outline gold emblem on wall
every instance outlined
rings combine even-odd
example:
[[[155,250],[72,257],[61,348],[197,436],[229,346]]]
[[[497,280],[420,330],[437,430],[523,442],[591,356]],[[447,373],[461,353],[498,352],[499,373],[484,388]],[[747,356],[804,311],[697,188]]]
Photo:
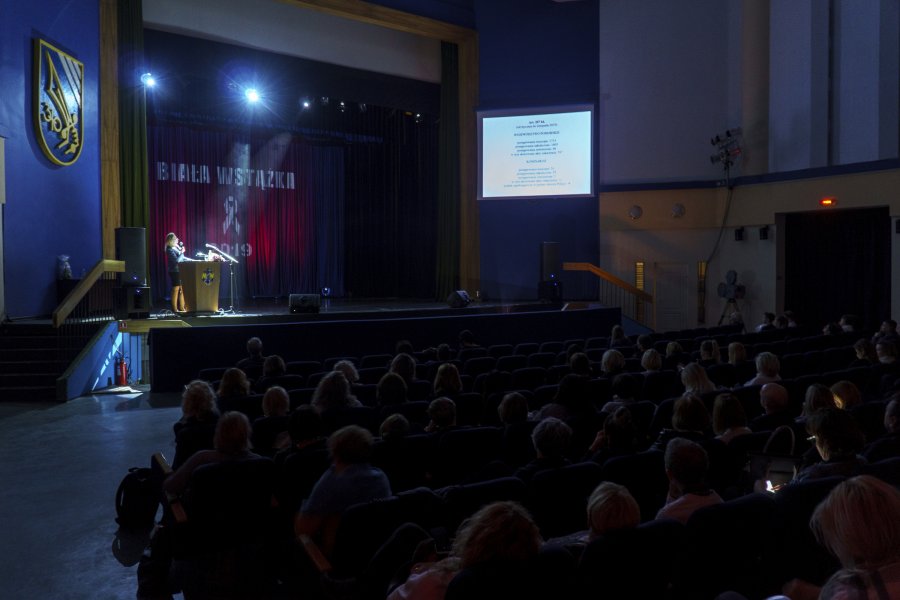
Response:
[[[81,153],[83,141],[84,68],[83,63],[44,40],[34,39],[34,90],[33,99],[34,121],[36,137],[43,152],[53,163],[62,166],[69,166],[77,160]]]

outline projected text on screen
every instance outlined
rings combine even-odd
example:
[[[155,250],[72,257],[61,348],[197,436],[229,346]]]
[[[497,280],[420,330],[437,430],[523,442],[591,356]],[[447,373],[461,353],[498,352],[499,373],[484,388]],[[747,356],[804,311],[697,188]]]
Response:
[[[481,198],[548,196],[569,196],[590,195],[592,191],[591,178],[592,173],[591,154],[592,144],[591,127],[591,111],[579,111],[508,116],[484,117],[481,124],[482,177]]]

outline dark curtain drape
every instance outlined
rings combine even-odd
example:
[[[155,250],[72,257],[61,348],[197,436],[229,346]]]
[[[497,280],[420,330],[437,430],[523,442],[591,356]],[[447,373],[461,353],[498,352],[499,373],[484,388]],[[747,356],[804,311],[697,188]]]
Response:
[[[458,47],[454,43],[442,42],[442,67],[441,110],[438,154],[439,152],[437,209],[438,213],[436,284],[438,299],[446,298],[450,292],[458,288],[460,264],[460,182],[459,159],[459,122]]]
[[[344,151],[342,147],[315,145],[287,133],[254,135],[197,128],[185,125],[167,124],[149,127],[149,149],[152,162],[150,189],[153,205],[149,233],[154,290],[167,290],[164,242],[167,232],[174,232],[184,241],[190,256],[207,251],[206,243],[214,245],[239,261],[234,267],[236,304],[249,297],[282,297],[292,293],[314,293],[327,285],[338,295],[343,295],[344,235]],[[225,268],[219,294],[226,299],[230,293],[229,268]]]
[[[891,268],[890,227],[891,221],[887,207],[794,213],[785,215],[785,309],[794,311],[803,324],[819,327],[830,321],[837,321],[842,314],[855,314],[864,318],[864,327],[873,328],[890,315],[890,274]]]
[[[120,187],[122,210],[122,225],[128,227],[147,227],[149,223],[146,114],[146,105],[143,86],[139,76],[146,71],[144,56],[142,0],[121,0],[118,4],[118,24],[120,143]]]

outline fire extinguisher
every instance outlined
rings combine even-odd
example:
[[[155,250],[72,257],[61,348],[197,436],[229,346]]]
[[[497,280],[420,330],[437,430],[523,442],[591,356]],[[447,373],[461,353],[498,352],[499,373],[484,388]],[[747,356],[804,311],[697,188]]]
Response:
[[[124,386],[128,384],[128,367],[127,363],[123,357],[116,356],[115,369],[116,385],[120,386]]]

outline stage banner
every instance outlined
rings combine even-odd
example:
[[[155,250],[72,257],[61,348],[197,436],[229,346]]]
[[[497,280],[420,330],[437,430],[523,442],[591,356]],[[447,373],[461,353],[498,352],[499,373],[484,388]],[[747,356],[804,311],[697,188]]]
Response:
[[[223,265],[220,292],[226,307],[234,285],[235,305],[254,297],[286,297],[291,293],[314,293],[327,286],[338,296],[344,292],[344,152],[340,147],[313,144],[287,133],[253,135],[177,124],[148,125],[150,224],[149,230],[151,275],[156,298],[164,296],[169,288],[164,250],[166,233],[173,232],[184,241],[188,256],[195,257],[214,246],[240,261],[231,268]]]

